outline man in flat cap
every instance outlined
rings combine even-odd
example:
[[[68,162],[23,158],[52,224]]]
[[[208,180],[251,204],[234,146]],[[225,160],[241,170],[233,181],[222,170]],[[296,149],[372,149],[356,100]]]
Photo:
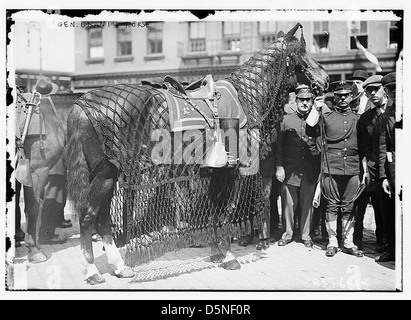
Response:
[[[307,135],[315,137],[321,136],[322,144],[322,183],[323,193],[327,203],[326,216],[326,227],[329,239],[325,256],[332,257],[338,252],[337,227],[339,218],[341,213],[342,234],[343,244],[342,252],[359,257],[364,255],[353,242],[354,222],[352,214],[355,199],[361,191],[360,177],[360,160],[358,151],[357,130],[358,115],[353,112],[350,106],[352,98],[352,82],[341,81],[332,83],[336,106],[334,110],[322,112],[322,105],[320,100],[311,111],[306,121],[307,123],[306,129]],[[365,184],[366,177],[364,173],[361,180]]]
[[[384,113],[380,116],[379,135],[379,173],[380,185],[382,189],[380,199],[384,234],[386,241],[385,251],[381,255],[376,258],[376,262],[382,262],[395,261],[395,132],[396,124],[395,109],[396,87],[396,73],[392,72],[384,76],[381,80],[384,90],[388,97],[387,107]]]
[[[367,206],[370,199],[373,206],[376,228],[375,232],[377,245],[374,249],[378,252],[384,251],[385,246],[385,242],[383,230],[382,211],[381,213],[379,194],[381,191],[379,185],[379,135],[376,130],[376,125],[379,117],[385,110],[388,100],[381,84],[382,75],[373,75],[366,79],[363,85],[367,95],[372,102],[374,107],[365,111],[360,117],[358,124],[358,138],[360,158],[367,163],[368,170],[370,177],[370,182],[360,197],[356,201],[354,209],[356,217],[354,237],[354,242],[358,247],[362,248],[363,228],[363,221]]]
[[[285,220],[283,224],[285,231],[278,243],[279,246],[284,246],[293,240],[294,230],[294,218],[298,204],[301,212],[300,217],[300,227],[301,239],[306,247],[312,247],[313,243],[310,235],[313,210],[313,199],[320,169],[320,158],[315,138],[308,137],[305,131],[306,123],[306,119],[313,105],[313,94],[310,88],[306,85],[301,85],[296,88],[296,111],[285,115],[278,131],[278,136],[275,150],[276,164],[276,178],[283,184],[281,189],[282,209],[282,215]]]
[[[369,78],[369,75],[367,71],[363,70],[356,70],[350,80],[352,80],[354,84],[357,88],[358,96],[357,98],[352,100],[358,100],[358,109],[356,112],[360,115],[370,108],[372,107],[372,103],[369,100],[365,93],[363,85],[364,81]]]

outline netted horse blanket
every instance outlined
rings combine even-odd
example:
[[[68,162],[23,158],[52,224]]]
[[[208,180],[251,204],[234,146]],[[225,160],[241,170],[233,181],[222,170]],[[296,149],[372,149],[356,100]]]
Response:
[[[239,165],[233,169],[222,168],[209,172],[204,176],[200,167],[208,147],[205,142],[208,134],[206,130],[187,130],[183,132],[172,132],[170,125],[169,108],[163,91],[148,86],[122,84],[94,90],[87,93],[76,102],[86,112],[98,135],[106,156],[120,168],[120,176],[111,205],[111,215],[117,244],[126,248],[126,264],[133,266],[153,259],[169,251],[185,248],[191,245],[205,244],[228,236],[239,237],[259,227],[263,203],[260,197],[261,179],[258,168],[258,149],[259,139],[258,130],[242,129],[239,138]]]

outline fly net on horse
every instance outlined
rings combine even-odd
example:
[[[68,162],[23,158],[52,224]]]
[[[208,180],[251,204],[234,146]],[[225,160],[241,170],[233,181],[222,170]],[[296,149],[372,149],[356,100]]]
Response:
[[[259,51],[229,77],[223,81],[234,90],[233,98],[240,102],[246,121],[238,131],[239,160],[234,166],[205,170],[202,163],[210,148],[207,139],[215,128],[208,128],[205,120],[202,128],[174,130],[173,126],[171,101],[176,99],[163,86],[135,85],[123,84],[105,87],[88,92],[76,102],[87,114],[96,131],[106,156],[119,168],[119,178],[111,205],[111,216],[117,243],[126,247],[126,264],[133,265],[149,261],[170,251],[219,240],[224,237],[238,237],[250,233],[262,224],[261,212],[268,203],[262,200],[262,182],[258,164],[269,155],[271,143],[275,141],[275,125],[281,120],[283,107],[288,99],[288,91],[295,83],[295,67],[305,43],[291,36],[287,41],[278,41]],[[226,105],[217,101],[219,117]],[[181,108],[188,114],[194,110],[183,109],[190,105],[182,103]],[[222,116],[232,117],[232,110]],[[92,168],[91,175],[97,168]]]

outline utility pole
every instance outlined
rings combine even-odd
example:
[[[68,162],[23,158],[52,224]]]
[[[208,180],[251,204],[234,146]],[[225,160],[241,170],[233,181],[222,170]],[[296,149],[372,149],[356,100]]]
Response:
[[[27,30],[27,47],[30,48],[30,31],[33,30],[37,30],[39,35],[39,55],[40,53],[39,60],[39,74],[41,77],[43,73],[42,66],[42,46],[41,31],[41,27],[39,22],[37,21],[31,21],[28,23]]]

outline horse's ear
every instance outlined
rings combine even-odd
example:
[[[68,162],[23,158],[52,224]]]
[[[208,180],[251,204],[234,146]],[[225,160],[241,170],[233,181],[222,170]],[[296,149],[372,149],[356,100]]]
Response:
[[[301,32],[300,41],[300,45],[301,51],[306,52],[306,43],[303,33],[303,28],[301,25]]]
[[[293,28],[289,30],[289,31],[285,36],[285,38],[287,42],[291,40],[296,32],[298,28],[302,27],[301,23],[297,23]]]

